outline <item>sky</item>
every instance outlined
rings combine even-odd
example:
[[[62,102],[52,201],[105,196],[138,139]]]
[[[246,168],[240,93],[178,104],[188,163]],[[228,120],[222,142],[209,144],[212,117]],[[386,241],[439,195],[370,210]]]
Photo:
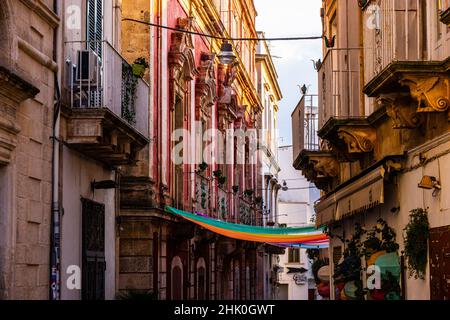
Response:
[[[291,115],[301,97],[299,86],[305,85],[310,86],[308,94],[317,94],[317,73],[313,67],[312,59],[316,60],[322,57],[322,45],[320,40],[301,41],[274,41],[269,44],[278,75],[283,98],[279,105],[280,106],[278,125],[280,141],[278,142],[280,146],[286,146],[292,144]],[[320,13],[322,0],[254,0],[258,14],[256,24],[258,31],[264,31],[267,37],[320,36],[322,32]]]

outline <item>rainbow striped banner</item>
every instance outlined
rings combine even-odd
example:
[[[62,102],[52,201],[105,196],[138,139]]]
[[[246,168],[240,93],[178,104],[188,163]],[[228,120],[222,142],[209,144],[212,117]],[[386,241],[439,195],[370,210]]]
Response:
[[[166,207],[167,211],[186,220],[196,224],[208,230],[233,239],[263,243],[268,243],[280,246],[308,248],[328,248],[328,236],[324,234],[323,229],[318,229],[311,226],[295,228],[283,228],[261,227],[230,223],[195,214],[189,213],[170,207]]]

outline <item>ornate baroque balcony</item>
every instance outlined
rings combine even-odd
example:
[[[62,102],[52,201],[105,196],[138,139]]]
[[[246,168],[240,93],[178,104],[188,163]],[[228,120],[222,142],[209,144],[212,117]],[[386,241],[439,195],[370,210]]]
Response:
[[[436,114],[445,113],[450,121],[450,57],[444,61],[405,61],[393,62],[371,80],[364,88],[364,93],[371,97],[377,98],[379,104],[386,107],[387,113],[392,120],[394,129],[412,129],[418,127],[422,122],[423,115],[432,113]]]
[[[64,113],[67,119],[66,141],[69,146],[90,157],[111,166],[116,166],[130,164],[136,159],[137,154],[148,142],[148,98],[149,86],[140,78],[133,75],[132,68],[108,42],[104,41],[100,43],[74,42],[66,42],[66,86],[64,92],[64,100],[65,104]]]

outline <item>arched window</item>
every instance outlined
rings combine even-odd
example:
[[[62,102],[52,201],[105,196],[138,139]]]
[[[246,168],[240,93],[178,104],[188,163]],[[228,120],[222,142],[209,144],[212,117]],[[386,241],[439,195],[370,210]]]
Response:
[[[180,257],[179,256],[175,256],[172,260],[171,265],[171,275],[170,273],[171,279],[171,300],[183,300],[184,297],[183,292],[184,283],[183,270],[183,265]]]

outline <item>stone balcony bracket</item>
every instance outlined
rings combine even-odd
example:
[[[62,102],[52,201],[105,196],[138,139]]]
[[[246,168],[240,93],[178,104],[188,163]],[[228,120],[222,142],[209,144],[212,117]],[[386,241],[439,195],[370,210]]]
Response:
[[[358,155],[370,153],[375,149],[376,135],[376,129],[372,127],[367,118],[331,118],[323,127],[319,132],[319,137],[327,141],[336,152],[344,155],[343,160],[353,158]]]
[[[418,127],[423,124],[424,120],[423,113],[417,112],[416,104],[410,96],[400,93],[395,93],[391,94],[383,94],[378,97],[376,101],[378,110],[379,109],[384,107],[389,118],[391,118],[393,122],[393,129],[414,129]]]
[[[338,177],[339,173],[339,163],[333,153],[329,151],[313,151],[303,150],[294,164],[294,167],[299,170],[302,170],[302,172],[309,181],[315,183],[319,189],[325,190],[333,180]]]

